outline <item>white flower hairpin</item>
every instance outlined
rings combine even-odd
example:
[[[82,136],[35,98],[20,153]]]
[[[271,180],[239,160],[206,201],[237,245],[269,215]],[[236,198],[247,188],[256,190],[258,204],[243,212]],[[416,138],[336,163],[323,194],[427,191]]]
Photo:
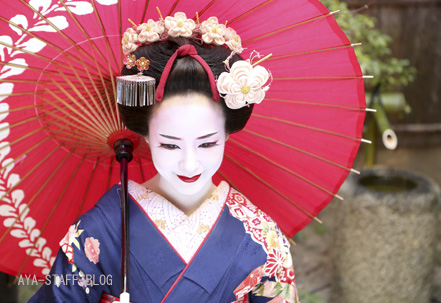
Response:
[[[221,73],[217,81],[217,86],[219,93],[223,96],[227,106],[232,109],[237,109],[254,103],[258,104],[264,99],[266,91],[270,88],[270,84],[266,85],[272,74],[262,66],[256,65],[272,56],[271,54],[254,63],[250,63],[251,60],[244,60],[236,61],[229,69],[228,58],[226,61],[226,68],[230,71]]]
[[[233,52],[240,54],[243,50],[240,37],[233,28],[226,27],[226,24],[219,24],[217,17],[210,17],[205,21],[200,24],[198,13],[196,13],[196,22],[192,19],[187,19],[186,13],[180,12],[175,13],[174,16],[167,16],[165,20],[157,7],[160,18],[157,22],[150,18],[146,23],[137,25],[129,19],[133,26],[127,29],[122,39],[123,51],[124,55],[130,55],[140,47],[146,44],[155,42],[165,40],[169,37],[185,37],[200,41],[206,44],[225,45],[230,48]]]

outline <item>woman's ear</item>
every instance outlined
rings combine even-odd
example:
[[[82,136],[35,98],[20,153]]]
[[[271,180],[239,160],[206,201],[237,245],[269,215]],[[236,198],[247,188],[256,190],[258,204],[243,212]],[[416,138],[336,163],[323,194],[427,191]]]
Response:
[[[148,144],[149,144],[149,140],[148,136],[144,136],[144,138],[147,143]]]
[[[227,133],[225,140],[226,141],[228,141],[229,137],[229,135]]]

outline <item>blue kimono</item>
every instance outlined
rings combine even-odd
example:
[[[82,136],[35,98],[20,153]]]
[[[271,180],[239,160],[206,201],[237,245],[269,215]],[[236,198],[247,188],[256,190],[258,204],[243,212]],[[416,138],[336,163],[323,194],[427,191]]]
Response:
[[[130,302],[169,302],[267,302],[276,298],[277,302],[298,302],[298,299],[288,242],[273,221],[264,213],[259,210],[241,194],[230,187],[221,215],[200,247],[192,261],[186,264],[135,201],[131,197],[129,203],[130,231],[129,282]],[[29,302],[99,302],[105,293],[119,298],[121,279],[120,275],[121,235],[120,187],[116,184],[106,193],[92,209],[80,217],[76,223],[71,226],[45,284]]]

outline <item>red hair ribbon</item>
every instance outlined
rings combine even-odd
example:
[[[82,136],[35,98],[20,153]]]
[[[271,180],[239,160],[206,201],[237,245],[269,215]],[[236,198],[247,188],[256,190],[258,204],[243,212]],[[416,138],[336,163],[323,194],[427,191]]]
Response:
[[[172,67],[176,58],[187,56],[191,56],[200,63],[205,70],[207,72],[211,88],[213,99],[215,102],[220,100],[219,92],[218,92],[214,76],[212,71],[208,64],[204,61],[202,57],[199,56],[196,49],[193,45],[188,44],[182,46],[177,49],[175,53],[171,56],[167,63],[161,76],[159,84],[156,90],[156,101],[162,101],[164,95],[164,91],[166,83]]]

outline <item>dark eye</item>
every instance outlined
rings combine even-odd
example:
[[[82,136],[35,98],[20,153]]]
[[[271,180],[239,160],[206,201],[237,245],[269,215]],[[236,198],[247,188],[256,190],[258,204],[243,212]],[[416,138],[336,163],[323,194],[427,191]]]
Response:
[[[206,142],[208,143],[204,143],[200,145],[199,146],[199,147],[204,148],[209,148],[217,145],[217,142]]]
[[[178,146],[174,144],[163,144],[161,143],[159,147],[162,148],[169,150],[179,149],[179,146]]]

